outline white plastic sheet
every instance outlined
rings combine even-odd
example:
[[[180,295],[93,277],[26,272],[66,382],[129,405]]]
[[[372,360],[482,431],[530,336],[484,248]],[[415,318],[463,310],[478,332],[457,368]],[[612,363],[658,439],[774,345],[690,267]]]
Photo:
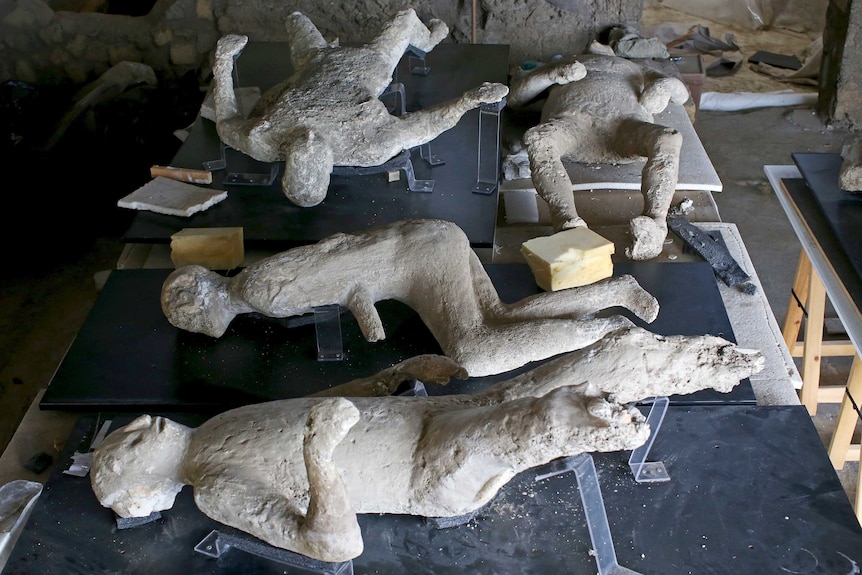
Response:
[[[819,97],[817,93],[798,92],[791,90],[757,93],[749,92],[724,93],[714,92],[705,92],[701,95],[699,110],[710,111],[736,111],[768,107],[781,107],[805,105],[814,105]]]

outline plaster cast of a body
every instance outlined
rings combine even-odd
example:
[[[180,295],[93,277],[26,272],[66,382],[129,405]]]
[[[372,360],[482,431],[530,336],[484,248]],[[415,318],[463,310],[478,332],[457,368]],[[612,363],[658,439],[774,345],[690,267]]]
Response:
[[[441,133],[454,127],[465,113],[483,103],[499,102],[509,91],[504,84],[488,83],[467,92],[459,99],[398,117],[392,115],[378,98],[392,82],[393,70],[410,45],[428,52],[447,36],[449,30],[445,23],[433,19],[427,28],[411,8],[400,12],[371,43],[362,46],[343,47],[327,43],[312,22],[300,12],[293,13],[286,22],[293,73],[287,80],[265,92],[246,118],[240,113],[232,76],[234,61],[249,40],[244,35],[226,35],[217,44],[213,73],[213,90],[217,129],[220,139],[226,144],[264,162],[286,161],[281,187],[288,199],[302,208],[316,205],[325,200],[333,167],[338,165],[367,167],[380,165],[403,151],[431,141]]]
[[[631,220],[632,245],[626,249],[627,257],[636,260],[653,259],[661,253],[667,232],[666,218],[677,182],[682,136],[678,131],[655,123],[653,115],[664,110],[670,101],[681,105],[690,98],[686,85],[676,78],[659,75],[626,58],[602,54],[586,54],[549,63],[526,72],[519,70],[512,78],[507,103],[512,109],[525,106],[548,90],[541,114],[541,122],[524,133],[523,142],[530,162],[531,176],[538,195],[548,203],[554,232],[587,225],[577,214],[571,181],[563,164],[564,160],[586,163],[625,163],[646,157],[642,173],[641,190],[644,200],[643,214]]]
[[[205,515],[251,534],[271,544],[325,561],[344,561],[362,554],[363,544],[356,513],[386,513],[441,517],[462,516],[488,503],[504,485],[518,473],[561,457],[585,452],[631,450],[644,442],[650,432],[641,413],[626,403],[637,399],[693,392],[710,386],[725,392],[763,367],[762,355],[713,336],[657,336],[637,327],[615,331],[587,348],[561,356],[537,368],[475,394],[423,397],[296,398],[253,405],[226,411],[194,429],[160,417],[143,416],[109,435],[94,453],[90,479],[99,502],[123,517],[142,517],[170,507],[185,484],[193,486],[196,505]],[[390,373],[381,387],[371,377],[363,383],[375,392],[392,387]]]
[[[658,312],[658,302],[630,276],[613,277],[587,286],[537,294],[509,304],[503,302],[462,230],[453,223],[440,220],[405,220],[356,234],[337,234],[311,245],[294,248],[259,261],[229,278],[199,266],[184,266],[171,273],[163,284],[161,306],[169,322],[180,329],[221,337],[236,314],[253,312],[280,318],[313,312],[315,307],[339,303],[351,311],[368,342],[385,339],[384,327],[374,304],[389,299],[400,301],[415,310],[446,354],[474,376],[496,374],[590,344],[609,331],[632,324],[625,316],[591,317],[595,312],[615,306],[625,307],[647,322],[654,320]]]

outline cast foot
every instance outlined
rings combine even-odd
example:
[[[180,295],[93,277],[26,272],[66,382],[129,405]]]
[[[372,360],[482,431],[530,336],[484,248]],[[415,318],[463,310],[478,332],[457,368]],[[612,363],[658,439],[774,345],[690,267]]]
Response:
[[[667,233],[666,225],[661,227],[655,220],[646,216],[639,216],[631,220],[630,227],[633,238],[633,245],[625,250],[628,258],[640,261],[652,259],[660,255],[662,251]]]
[[[430,43],[432,48],[438,44],[449,35],[449,29],[446,23],[438,19],[433,19],[429,21],[428,27],[430,32]]]
[[[220,38],[217,44],[216,55],[217,60],[232,58],[240,54],[249,41],[248,36],[244,35],[230,34]]]
[[[475,106],[486,103],[493,103],[498,102],[504,98],[509,92],[509,87],[499,83],[494,83],[484,82],[481,86],[467,91],[464,95],[465,100]]]
[[[555,233],[566,230],[573,229],[579,227],[588,227],[586,222],[581,218],[576,216],[562,222],[555,231]]]

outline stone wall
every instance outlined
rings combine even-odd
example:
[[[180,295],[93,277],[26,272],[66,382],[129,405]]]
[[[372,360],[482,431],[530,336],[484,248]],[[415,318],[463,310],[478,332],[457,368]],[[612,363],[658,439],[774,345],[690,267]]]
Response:
[[[822,119],[838,128],[862,133],[862,60],[859,48],[862,43],[862,0],[831,0],[827,9],[827,22],[823,35],[824,51],[819,79],[819,93],[817,110]]]
[[[302,0],[158,0],[144,17],[55,9],[43,0],[0,0],[0,83],[11,80],[34,84],[86,83],[93,80],[118,62],[129,61],[149,64],[160,78],[178,77],[197,70],[204,79],[209,72],[211,53],[219,36],[229,33],[245,33],[254,41],[285,41],[284,18],[293,11],[305,12],[329,39],[339,38],[343,43],[368,41],[383,22],[398,10],[412,5],[423,19],[438,18],[446,22],[452,31],[447,42],[509,44],[512,63],[580,51],[602,30],[617,24],[638,24],[642,11],[642,0],[420,0],[411,3],[395,0],[338,1]],[[68,8],[68,3],[56,6]]]

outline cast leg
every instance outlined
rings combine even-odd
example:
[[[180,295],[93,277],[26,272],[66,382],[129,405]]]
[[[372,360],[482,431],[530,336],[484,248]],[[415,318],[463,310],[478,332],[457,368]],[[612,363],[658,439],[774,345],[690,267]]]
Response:
[[[712,388],[722,392],[728,392],[743,379],[762,370],[765,361],[761,353],[755,350],[739,348],[731,342],[715,336],[660,336],[638,327],[629,327],[607,334],[595,343],[552,360],[509,380],[496,384],[479,394],[495,403],[530,396],[542,396],[557,388],[567,386],[579,386],[582,394],[588,397],[599,397],[610,394],[621,404],[650,397],[692,393],[701,389]]]
[[[526,321],[540,319],[567,318],[574,319],[598,312],[605,309],[618,306],[627,309],[646,322],[651,322],[657,317],[659,310],[658,300],[641,287],[634,277],[627,275],[609,278],[587,285],[554,292],[539,293],[511,304],[503,304],[500,316],[506,321]]]
[[[441,341],[441,346],[446,354],[465,368],[470,377],[479,377],[498,374],[521,367],[525,364],[582,348],[595,342],[609,332],[634,325],[624,316],[616,315],[611,317],[576,320],[565,319],[530,320],[484,326],[465,337],[454,339],[447,345]]]
[[[233,84],[233,78],[234,62],[248,42],[248,37],[244,35],[229,34],[220,38],[217,44],[213,69],[213,79],[214,101],[217,123],[236,118],[241,118],[239,107]]]
[[[571,181],[563,163],[562,158],[575,152],[581,139],[580,133],[582,129],[574,120],[552,119],[527,130],[523,139],[530,163],[532,181],[538,195],[548,203],[554,232],[587,225],[577,214]]]
[[[359,410],[349,401],[342,398],[325,399],[311,407],[304,432],[303,453],[309,484],[309,504],[302,530],[303,542],[311,549],[316,550],[315,556],[325,555],[331,557],[331,561],[347,560],[361,554],[363,547],[361,532],[344,483],[337,465],[333,461],[332,456],[335,449],[359,419]]]
[[[319,50],[329,46],[317,28],[308,17],[299,12],[294,12],[287,19],[285,27],[288,34],[291,60],[294,70],[298,70],[306,65],[310,56]]]
[[[393,71],[409,46],[413,46],[425,52],[429,52],[447,36],[449,32],[448,26],[440,20],[431,20],[427,26],[420,20],[414,9],[407,9],[399,12],[395,17],[371,43],[364,49],[375,56],[371,69],[366,68],[362,72],[370,91],[375,94],[379,94],[391,83]]]
[[[282,178],[282,188],[287,198],[300,207],[310,207],[320,204],[325,198],[328,191],[333,164],[333,153],[328,143],[320,134],[307,128],[298,128],[287,134],[282,150],[285,161],[285,171]]]
[[[642,215],[630,221],[634,244],[625,250],[628,257],[635,260],[648,260],[656,257],[661,253],[667,233],[666,217],[671,203],[678,179],[680,150],[682,145],[682,135],[676,130],[663,126],[638,120],[628,120],[622,124],[616,142],[617,152],[624,156],[645,156],[647,160],[642,171],[641,191],[644,198],[644,207]]]

